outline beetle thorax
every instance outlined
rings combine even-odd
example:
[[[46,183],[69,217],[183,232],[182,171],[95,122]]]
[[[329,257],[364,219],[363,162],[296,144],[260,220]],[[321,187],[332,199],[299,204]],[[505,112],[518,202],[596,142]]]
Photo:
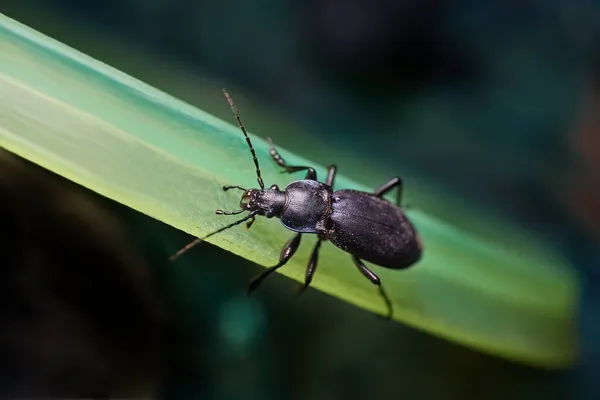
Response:
[[[290,183],[286,188],[286,200],[285,207],[280,218],[283,225],[287,228],[293,231],[307,233],[318,233],[326,231],[327,219],[330,213],[331,199],[332,190],[330,186],[314,180],[301,180]]]

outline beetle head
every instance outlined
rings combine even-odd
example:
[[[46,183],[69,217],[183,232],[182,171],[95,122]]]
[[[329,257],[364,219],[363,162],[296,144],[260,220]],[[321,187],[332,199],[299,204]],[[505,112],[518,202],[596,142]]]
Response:
[[[269,218],[276,216],[280,216],[283,210],[285,203],[285,193],[279,190],[278,185],[273,185],[267,189],[249,189],[244,192],[240,200],[240,205],[241,209],[249,211],[257,211],[259,215]]]

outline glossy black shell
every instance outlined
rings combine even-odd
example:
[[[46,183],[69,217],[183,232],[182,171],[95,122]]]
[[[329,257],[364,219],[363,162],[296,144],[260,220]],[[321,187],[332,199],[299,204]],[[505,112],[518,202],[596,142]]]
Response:
[[[327,218],[330,212],[332,189],[327,185],[314,180],[299,180],[291,183],[285,187],[286,200],[280,219],[281,223],[288,229],[296,232],[307,233],[319,233],[324,231]]]
[[[395,269],[400,269],[409,267],[420,259],[422,252],[420,241],[414,227],[400,208],[387,201],[370,193],[352,190],[339,190],[332,194],[331,212],[327,225],[326,237],[337,247],[364,260],[380,266]]]

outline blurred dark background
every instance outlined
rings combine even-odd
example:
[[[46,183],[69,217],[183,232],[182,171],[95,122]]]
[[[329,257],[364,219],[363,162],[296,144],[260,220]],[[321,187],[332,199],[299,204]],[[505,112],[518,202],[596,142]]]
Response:
[[[566,253],[577,268],[583,287],[580,317],[582,361],[572,372],[545,372],[486,356],[402,326],[381,322],[368,313],[310,289],[301,299],[291,295],[292,282],[277,275],[251,300],[243,296],[245,283],[260,268],[208,244],[188,255],[185,263],[168,270],[163,265],[167,255],[189,239],[185,234],[91,194],[16,158],[5,158],[6,169],[28,170],[20,185],[57,181],[48,191],[78,193],[96,205],[73,212],[75,227],[45,222],[58,206],[27,189],[5,217],[20,235],[5,244],[6,294],[2,316],[17,327],[5,335],[2,352],[17,348],[2,361],[4,393],[37,393],[68,395],[144,395],[169,398],[244,399],[411,399],[598,398],[591,385],[600,372],[599,347],[593,339],[598,331],[598,265],[600,146],[600,72],[598,10],[591,2],[394,0],[250,1],[135,0],[92,2],[69,0],[3,0],[2,13],[224,119],[232,119],[219,87],[230,88],[250,130],[324,165],[335,161],[344,173],[374,187],[397,174],[405,177],[410,203],[457,225],[481,231],[478,215],[495,215],[541,236],[548,246]],[[62,253],[72,246],[72,236],[108,257],[92,265],[90,276],[74,276],[65,285]],[[35,285],[54,287],[48,297],[58,304],[79,306],[51,319],[41,306],[13,311],[18,293],[8,289],[25,280],[31,287],[26,303],[47,304]],[[100,355],[65,354],[58,365],[49,350],[72,338]],[[24,341],[17,332],[24,314],[38,336]],[[103,212],[115,219],[109,230],[94,232],[95,222]],[[40,255],[24,261],[13,249],[19,246],[34,246]],[[15,174],[4,174],[2,195],[9,198],[19,192],[9,183]],[[96,293],[99,302],[81,301],[82,292],[68,290],[71,286],[90,285],[84,294]],[[102,337],[82,334],[94,326],[119,326]],[[469,205],[474,211],[472,218],[447,211],[454,204]],[[28,242],[33,225],[54,239]],[[114,265],[114,279],[96,279],[108,264]],[[149,266],[152,277],[131,278],[144,269]],[[89,263],[87,256],[76,257],[69,263]],[[124,235],[118,244],[111,229]],[[52,328],[62,321],[72,329]],[[39,350],[30,343],[47,343]],[[426,196],[432,190],[444,196]]]

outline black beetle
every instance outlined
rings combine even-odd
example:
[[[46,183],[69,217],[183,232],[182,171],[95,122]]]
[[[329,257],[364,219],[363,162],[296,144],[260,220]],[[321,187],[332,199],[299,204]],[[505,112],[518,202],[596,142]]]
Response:
[[[333,192],[334,179],[337,171],[336,165],[330,165],[325,183],[318,182],[316,170],[309,166],[289,166],[276,150],[271,139],[267,137],[270,147],[270,154],[274,161],[288,173],[307,171],[304,179],[291,182],[283,191],[276,185],[265,188],[257,158],[249,137],[230,95],[223,89],[239,126],[244,135],[252,155],[260,189],[246,189],[240,186],[224,186],[223,190],[237,189],[243,191],[239,210],[231,211],[216,210],[219,215],[234,215],[249,211],[248,215],[201,238],[195,240],[170,257],[172,261],[206,238],[247,221],[247,228],[251,227],[257,215],[269,218],[279,218],[283,226],[297,234],[285,244],[281,252],[279,262],[253,279],[248,286],[248,295],[254,290],[264,278],[287,263],[299,247],[303,233],[318,234],[318,240],[312,252],[301,293],[310,285],[317,266],[319,250],[322,242],[328,240],[344,251],[352,255],[353,262],[362,274],[376,285],[388,308],[387,319],[392,317],[392,305],[381,284],[380,278],[364,264],[363,260],[384,267],[394,269],[405,269],[419,261],[422,255],[422,244],[414,227],[400,207],[402,196],[402,180],[398,177],[391,179],[372,193],[346,189]],[[382,197],[395,188],[397,189],[396,206]]]

